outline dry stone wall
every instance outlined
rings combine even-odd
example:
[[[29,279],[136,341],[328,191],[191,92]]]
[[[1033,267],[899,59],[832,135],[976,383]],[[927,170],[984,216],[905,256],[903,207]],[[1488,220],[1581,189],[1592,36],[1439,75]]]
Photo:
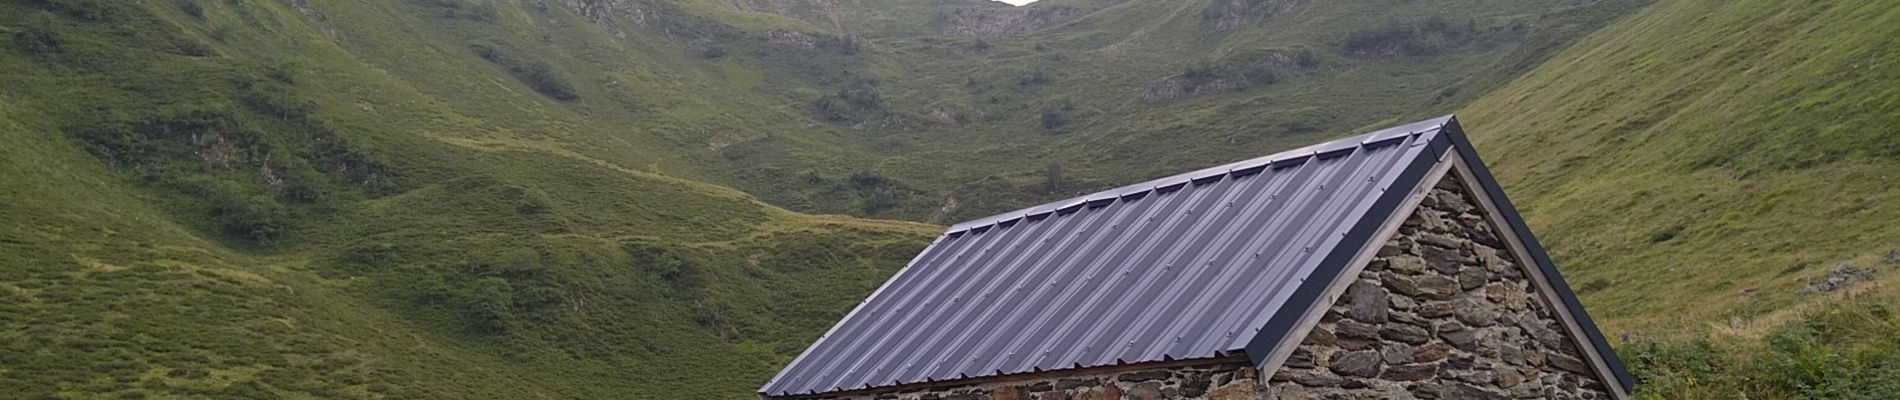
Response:
[[[1424,399],[1608,399],[1607,390],[1536,287],[1456,177],[1448,177],[1434,187],[1417,210],[1349,287],[1282,367],[1270,376],[1270,394],[1282,399],[1335,398]]]
[[[951,386],[916,388],[816,397],[825,400],[1148,400],[1169,399],[1250,400],[1259,399],[1266,388],[1255,367],[1245,359],[1218,359],[1195,363],[1174,363],[1149,367],[1133,366],[1076,370],[1069,374],[1042,375],[1038,377]]]

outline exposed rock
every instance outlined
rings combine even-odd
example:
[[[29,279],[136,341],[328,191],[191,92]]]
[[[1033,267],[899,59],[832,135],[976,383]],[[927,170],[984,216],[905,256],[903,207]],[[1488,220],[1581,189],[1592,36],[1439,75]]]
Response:
[[[764,33],[766,42],[773,45],[777,46],[807,50],[816,49],[818,41],[817,37],[802,32],[783,30],[769,30]]]
[[[1071,6],[1049,5],[1032,5],[1028,6],[1004,8],[994,7],[974,7],[958,8],[942,15],[942,34],[954,36],[987,37],[1013,35],[1027,33],[1080,14],[1080,9]]]
[[[1874,272],[1872,269],[1855,267],[1847,264],[1838,264],[1830,268],[1828,275],[1821,281],[1812,283],[1800,291],[1801,294],[1825,293],[1842,289],[1871,278]]]
[[[1151,84],[1145,88],[1141,97],[1145,101],[1154,102],[1194,96],[1201,93],[1225,90],[1230,90],[1236,87],[1235,83],[1226,79],[1215,79],[1197,84],[1193,83],[1181,76],[1177,75],[1165,78]]]

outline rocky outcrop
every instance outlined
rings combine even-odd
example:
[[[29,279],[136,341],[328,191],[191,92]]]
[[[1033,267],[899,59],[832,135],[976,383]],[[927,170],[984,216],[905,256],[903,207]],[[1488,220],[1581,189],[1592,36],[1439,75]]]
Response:
[[[1144,90],[1141,99],[1148,102],[1156,102],[1194,96],[1200,93],[1234,89],[1236,85],[1231,81],[1226,79],[1214,79],[1198,83],[1192,82],[1180,75],[1176,75],[1151,84]]]
[[[624,39],[628,36],[615,22],[616,18],[643,24],[647,20],[658,16],[661,8],[644,0],[560,0],[560,3],[570,11],[600,28],[611,33],[616,37]]]
[[[1033,6],[1010,8],[985,7],[975,8],[958,8],[945,12],[941,17],[941,33],[952,36],[983,37],[1004,36],[1028,33],[1080,14],[1081,10],[1071,6]]]
[[[837,0],[729,0],[735,8],[763,12],[792,17],[803,17],[809,14],[815,13],[829,23],[835,31],[844,32],[844,24],[845,14]]]
[[[1388,242],[1278,371],[1271,375],[1269,392],[1281,399],[1332,398],[1436,399],[1609,399],[1595,372],[1515,258],[1456,179],[1448,178],[1434,189],[1393,239]]]
[[[775,46],[785,47],[806,50],[816,49],[818,44],[818,38],[812,35],[801,32],[784,30],[770,30],[765,32],[765,37],[766,42]]]
[[[1296,6],[1303,4],[1306,0],[1217,0],[1202,11],[1201,18],[1203,23],[1208,30],[1216,32],[1223,32],[1241,28],[1256,21],[1264,20],[1287,11]]]
[[[1870,268],[1861,268],[1846,264],[1838,264],[1830,268],[1828,275],[1811,283],[1798,293],[1805,295],[1809,294],[1833,292],[1872,278],[1874,270]]]

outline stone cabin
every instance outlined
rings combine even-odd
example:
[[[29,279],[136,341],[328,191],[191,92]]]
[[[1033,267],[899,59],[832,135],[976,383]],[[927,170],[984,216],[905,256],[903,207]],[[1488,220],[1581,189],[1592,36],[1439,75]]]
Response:
[[[1478,157],[1453,117],[1442,117],[959,224],[952,227],[759,390],[764,399],[1469,399],[1627,399],[1632,380]]]

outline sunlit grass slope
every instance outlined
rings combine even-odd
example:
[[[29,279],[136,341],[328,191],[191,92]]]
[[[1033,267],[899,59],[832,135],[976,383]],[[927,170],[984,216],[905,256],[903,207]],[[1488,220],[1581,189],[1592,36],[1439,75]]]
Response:
[[[0,330],[0,397],[421,398],[748,398],[752,389],[918,249],[936,227],[799,214],[768,205],[741,192],[625,166],[645,153],[627,151],[624,159],[602,159],[583,140],[537,124],[562,124],[561,91],[542,88],[545,70],[483,67],[460,77],[524,96],[491,99],[552,116],[499,123],[486,104],[450,102],[441,85],[406,81],[355,57],[331,39],[372,33],[327,31],[290,2],[163,2],[52,1],[0,4],[0,164]],[[577,88],[580,96],[609,96]]]
[[[1796,293],[1806,281],[1821,278],[1838,262],[1888,270],[1877,259],[1900,245],[1900,189],[1900,72],[1900,9],[1888,4],[1855,2],[1665,1],[1605,29],[1518,80],[1463,108],[1476,143],[1607,332],[1665,336],[1703,331],[1736,317],[1747,321],[1808,299]]]

